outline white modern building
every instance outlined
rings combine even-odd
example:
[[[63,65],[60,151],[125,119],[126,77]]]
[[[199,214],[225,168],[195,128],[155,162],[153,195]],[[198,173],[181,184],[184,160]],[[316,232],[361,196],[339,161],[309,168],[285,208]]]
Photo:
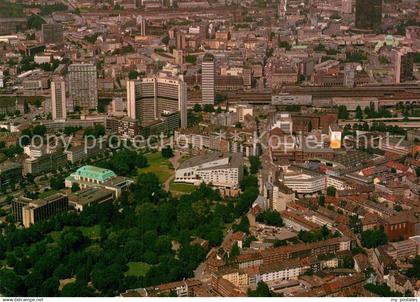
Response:
[[[307,171],[300,171],[298,169],[294,170],[288,170],[285,172],[280,180],[283,184],[291,189],[296,192],[302,194],[312,194],[326,189],[326,183],[325,176]]]
[[[196,185],[203,183],[210,184],[218,187],[229,188],[238,188],[243,176],[243,156],[239,153],[232,153],[228,155],[223,155],[218,153],[194,157],[181,164],[181,166],[177,169],[175,177],[175,182],[188,183]]]
[[[345,182],[345,181],[335,177],[328,175],[326,175],[327,184],[326,185],[327,187],[331,186],[335,188],[340,191],[348,189],[352,188]]]

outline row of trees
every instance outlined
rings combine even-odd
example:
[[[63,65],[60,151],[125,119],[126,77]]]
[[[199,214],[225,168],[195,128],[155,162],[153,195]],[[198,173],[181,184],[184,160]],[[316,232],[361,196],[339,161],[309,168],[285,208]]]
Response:
[[[340,237],[340,233],[337,231],[333,234],[325,225],[321,228],[316,230],[309,231],[305,231],[303,230],[299,231],[298,236],[299,240],[300,240],[306,243],[320,241],[335,237]]]
[[[351,133],[350,129],[362,131],[385,132],[383,133],[387,132],[393,134],[402,135],[406,135],[406,130],[397,126],[385,125],[385,123],[381,122],[373,122],[371,126],[369,126],[369,124],[365,122],[366,123],[359,123],[361,124],[356,123],[352,126],[348,125],[346,125],[344,129],[347,134]]]
[[[209,104],[204,104],[206,105],[202,106],[199,104],[195,104],[193,108],[193,111],[197,113],[202,112],[211,113],[215,112],[217,113],[221,113],[222,111],[222,110],[219,106],[216,110],[213,105]]]
[[[390,111],[383,107],[379,108],[377,112],[373,109],[369,107],[365,107],[363,111],[360,106],[357,106],[356,109],[355,114],[355,118],[359,120],[366,118],[370,119],[371,118],[388,118],[392,117],[392,113]],[[341,119],[348,119],[350,115],[349,110],[348,112],[347,106],[341,104],[338,108],[338,118]]]

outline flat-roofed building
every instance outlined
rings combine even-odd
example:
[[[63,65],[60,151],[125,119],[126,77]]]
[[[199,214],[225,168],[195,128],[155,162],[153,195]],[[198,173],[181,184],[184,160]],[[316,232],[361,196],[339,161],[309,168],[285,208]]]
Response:
[[[270,208],[279,212],[282,212],[286,210],[288,204],[295,201],[295,192],[277,180],[273,182],[266,182],[264,185],[264,196],[268,199],[270,204]]]
[[[68,199],[66,195],[60,194],[54,194],[54,195],[41,199],[33,200],[28,198],[22,197],[12,202],[12,209],[13,215],[16,221],[22,223],[24,227],[29,227],[34,224],[40,221],[48,219],[59,212],[68,211]]]
[[[62,43],[64,39],[63,31],[63,25],[59,23],[48,23],[46,24],[42,24],[42,39],[43,43],[48,44],[57,44]]]
[[[22,175],[22,166],[21,164],[9,161],[4,161],[6,162],[0,163],[0,188],[2,188],[10,185],[17,182],[21,177]]]
[[[67,104],[66,87],[64,78],[57,77],[52,80],[51,85],[51,102],[52,120],[65,120],[67,116]]]
[[[281,262],[269,265],[264,265],[260,266],[260,273],[261,274],[257,275],[256,282],[262,281],[267,283],[268,282],[276,281],[281,280],[285,280],[296,279],[307,270],[311,269],[309,265],[303,265],[300,260],[296,259],[290,259],[287,261],[281,261]]]
[[[395,242],[393,242],[389,243],[389,245],[386,251],[388,255],[395,259],[406,259],[411,257],[415,257],[417,254],[417,250],[418,250],[416,242],[410,239],[401,241]]]
[[[321,191],[326,189],[326,180],[324,175],[314,173],[307,171],[291,170],[287,170],[282,176],[281,182],[286,186],[298,193],[305,194],[310,194]]]
[[[206,154],[208,155],[198,156],[190,159],[181,164],[181,166],[176,170],[175,182],[191,183],[192,184],[197,185],[201,183],[211,184],[218,187],[231,188],[237,188],[239,185],[243,177],[243,156],[239,153],[234,153],[226,155],[219,153]]]
[[[26,30],[28,25],[27,18],[25,17],[1,17],[0,20],[0,35],[10,34],[13,33],[17,33]]]
[[[214,105],[215,95],[215,60],[214,56],[208,53],[203,57],[202,68],[202,81],[201,85],[202,97],[202,104],[209,104]]]
[[[106,129],[110,132],[119,136],[126,138],[132,138],[138,135],[139,133],[139,124],[138,120],[127,117],[119,118],[114,117],[110,117],[106,119]]]
[[[264,265],[269,265],[273,264],[278,263],[287,259],[299,258],[311,256],[316,256],[324,254],[332,253],[336,253],[342,251],[350,251],[351,247],[351,240],[346,237],[337,237],[329,239],[311,243],[301,243],[293,245],[290,245],[262,250],[260,253],[262,257]]]
[[[98,93],[97,74],[97,70],[96,65],[92,64],[71,64],[68,68],[67,82],[68,82],[69,99],[71,103],[68,107],[72,107],[73,109],[78,108],[84,112],[89,112],[93,110],[97,110],[98,104]]]
[[[81,212],[87,207],[91,205],[104,203],[109,202],[113,202],[115,199],[115,192],[104,188],[86,188],[86,189],[73,193],[68,196],[70,206],[76,210]]]
[[[57,169],[63,166],[67,163],[67,157],[65,153],[59,152],[55,152],[55,153],[43,155],[37,158],[28,158],[24,160],[23,165],[23,175],[31,174],[32,176],[36,176],[44,174]]]
[[[355,21],[357,29],[372,30],[379,30],[381,26],[382,20],[382,0],[356,0],[356,17]]]
[[[127,82],[127,113],[129,118],[138,121],[140,126],[145,127],[156,122],[158,120],[164,120],[166,116],[176,112],[180,112],[180,124],[181,128],[187,128],[187,85],[181,78],[177,79],[160,77],[152,77],[150,78],[144,78],[140,80],[131,80]]]
[[[106,150],[105,148],[100,141],[97,141],[96,145],[93,141],[85,145],[85,143],[81,143],[80,145],[72,146],[67,150],[66,149],[65,153],[67,156],[67,160],[74,164],[75,163],[79,162],[84,159],[86,159],[99,154],[105,151]]]

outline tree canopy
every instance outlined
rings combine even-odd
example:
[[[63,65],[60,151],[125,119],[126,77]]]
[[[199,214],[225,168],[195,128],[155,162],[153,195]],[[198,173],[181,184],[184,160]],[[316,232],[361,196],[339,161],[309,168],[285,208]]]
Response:
[[[387,243],[388,239],[386,235],[382,229],[377,229],[379,230],[367,230],[361,233],[361,237],[362,243],[363,246],[369,248],[374,248]]]
[[[9,296],[115,296],[130,288],[147,287],[192,277],[197,266],[204,260],[208,250],[198,245],[192,244],[194,238],[201,238],[208,241],[210,248],[218,246],[222,243],[226,226],[234,224],[233,229],[248,232],[249,222],[245,214],[258,194],[258,183],[255,176],[248,176],[243,183],[248,185],[240,197],[224,200],[218,190],[203,184],[191,193],[176,198],[162,189],[162,185],[155,174],[143,173],[138,175],[133,187],[123,194],[116,203],[105,203],[88,206],[80,213],[73,211],[59,213],[49,219],[41,221],[28,228],[17,228],[13,225],[6,225],[0,235],[0,258],[3,268],[6,263],[8,270],[0,270],[0,293]],[[126,150],[120,150],[111,161],[121,169],[125,169],[123,160],[132,164],[135,155]],[[147,271],[135,275],[127,274],[130,263],[142,263],[148,267]],[[71,278],[75,279],[60,289],[60,280]],[[54,186],[61,186],[61,178],[54,180]],[[173,242],[179,242],[180,249],[173,249]],[[232,262],[238,250],[233,248]]]
[[[283,221],[281,216],[280,213],[274,210],[269,209],[258,214],[256,218],[257,221],[265,224],[273,226],[282,227],[283,225]]]

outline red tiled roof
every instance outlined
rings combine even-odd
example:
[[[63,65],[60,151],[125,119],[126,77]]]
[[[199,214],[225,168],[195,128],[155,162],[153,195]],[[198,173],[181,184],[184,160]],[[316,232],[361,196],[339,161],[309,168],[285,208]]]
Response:
[[[238,231],[240,232],[236,232],[232,234],[231,239],[231,240],[236,241],[242,241],[245,237],[245,233]]]
[[[408,167],[400,163],[394,161],[390,161],[385,165],[389,168],[393,168],[399,171],[405,172],[406,171],[409,169]]]
[[[285,136],[286,134],[283,130],[277,127],[273,129],[270,132],[270,136],[276,135],[277,136]]]
[[[361,171],[361,172],[365,177],[374,175],[375,173],[375,168],[373,167],[370,167],[366,168],[362,170]]]

